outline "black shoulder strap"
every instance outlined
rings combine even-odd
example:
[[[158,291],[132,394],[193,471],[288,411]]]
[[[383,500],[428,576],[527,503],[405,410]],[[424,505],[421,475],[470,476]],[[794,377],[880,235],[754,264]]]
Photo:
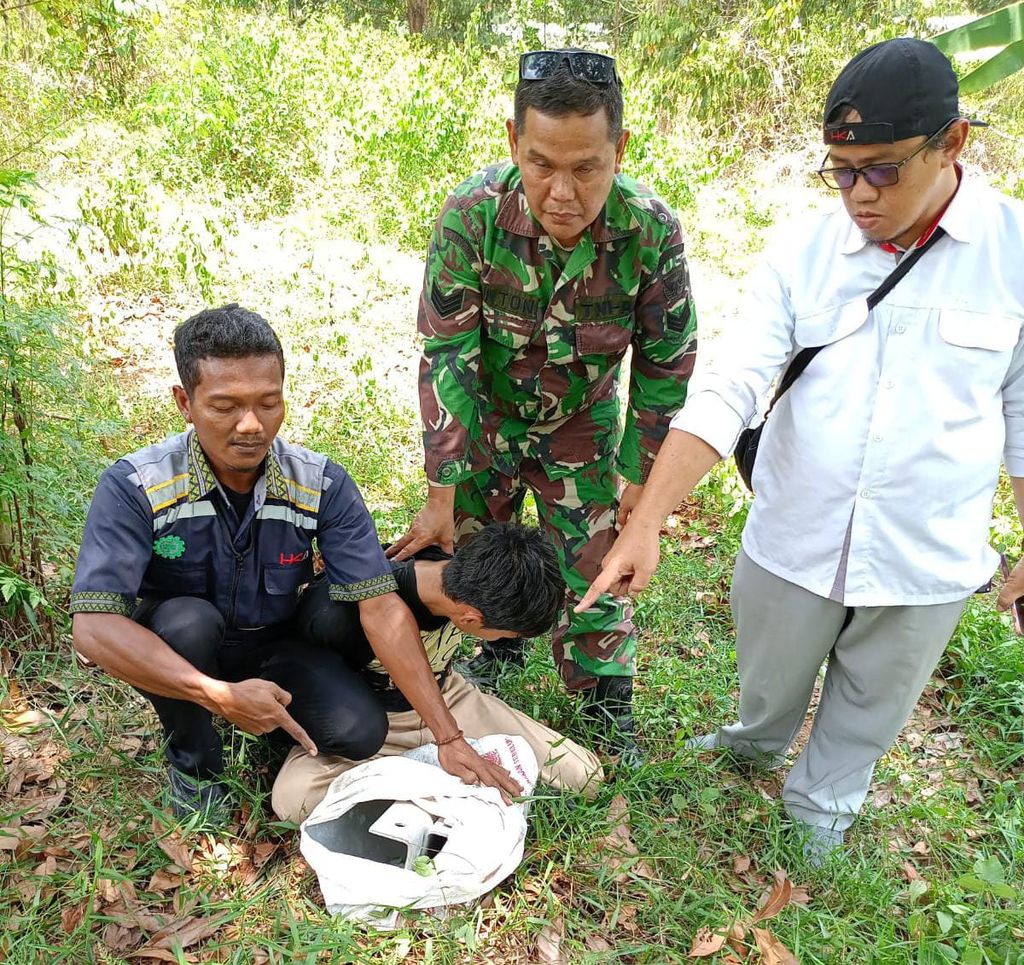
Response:
[[[868,297],[867,301],[868,311],[873,310],[892,290],[929,248],[933,246],[946,233],[942,227],[936,227],[925,243],[913,249],[902,258],[896,267]],[[769,407],[767,415],[779,400],[803,372],[811,361],[825,345],[803,348],[794,358],[786,370]]]
[[[867,303],[869,311],[883,300],[921,257],[931,247],[946,233],[942,227],[936,227],[928,239],[921,245],[913,249],[902,258],[896,267],[867,299]]]

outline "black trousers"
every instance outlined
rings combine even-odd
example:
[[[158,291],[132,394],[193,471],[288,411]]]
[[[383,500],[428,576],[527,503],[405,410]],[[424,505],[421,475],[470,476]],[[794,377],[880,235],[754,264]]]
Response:
[[[256,677],[271,680],[293,696],[287,712],[307,731],[320,752],[356,760],[370,758],[383,744],[388,730],[387,711],[356,671],[371,658],[367,646],[354,641],[359,609],[353,604],[333,603],[329,598],[326,580],[312,584],[304,593],[295,619],[289,624],[255,630],[226,631],[224,618],[212,603],[192,596],[141,600],[132,619],[151,630],[194,667],[213,678],[233,682]],[[164,729],[167,759],[180,772],[202,779],[215,778],[223,772],[223,747],[209,711],[192,702],[144,693],[153,705]],[[270,736],[294,743],[280,728]]]

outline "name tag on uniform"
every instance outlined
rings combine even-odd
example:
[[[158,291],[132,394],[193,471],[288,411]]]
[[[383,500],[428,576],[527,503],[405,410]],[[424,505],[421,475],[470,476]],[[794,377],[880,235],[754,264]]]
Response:
[[[586,323],[610,321],[632,313],[634,306],[634,300],[630,295],[609,295],[600,296],[588,296],[576,298],[574,304],[574,314],[577,322]]]
[[[541,315],[541,298],[536,295],[501,286],[483,285],[482,290],[483,300],[486,306],[493,309],[497,312],[533,322],[537,321]]]

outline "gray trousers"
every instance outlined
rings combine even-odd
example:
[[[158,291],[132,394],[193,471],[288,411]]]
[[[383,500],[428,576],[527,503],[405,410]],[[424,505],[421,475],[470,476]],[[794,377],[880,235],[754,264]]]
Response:
[[[740,552],[733,577],[731,603],[737,634],[737,657],[740,682],[740,723],[719,728],[718,743],[746,756],[783,755],[803,724],[820,666],[828,658],[826,675],[808,743],[788,775],[782,795],[787,812],[803,822],[843,830],[849,827],[867,795],[875,762],[886,753],[904,726],[957,624],[967,600],[933,605],[852,608],[816,595],[766,571]]]

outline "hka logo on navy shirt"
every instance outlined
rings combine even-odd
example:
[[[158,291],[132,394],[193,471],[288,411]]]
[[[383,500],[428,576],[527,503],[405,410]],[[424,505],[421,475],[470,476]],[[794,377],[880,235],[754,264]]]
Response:
[[[279,558],[279,565],[291,565],[303,562],[309,557],[309,549],[299,554],[288,554],[280,553]]]

